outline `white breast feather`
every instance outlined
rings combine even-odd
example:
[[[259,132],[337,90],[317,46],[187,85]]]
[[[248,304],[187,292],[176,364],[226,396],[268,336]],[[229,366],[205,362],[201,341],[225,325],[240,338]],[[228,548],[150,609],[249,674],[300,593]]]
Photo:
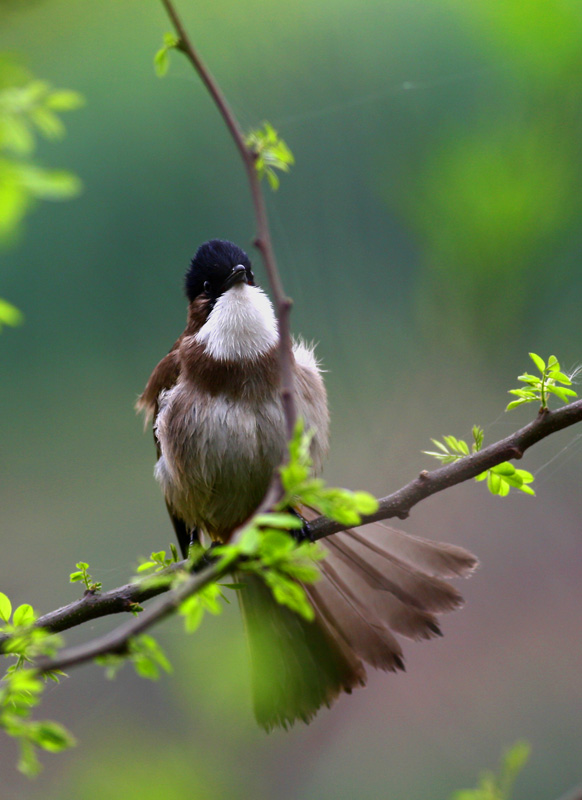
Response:
[[[236,360],[253,359],[271,349],[278,342],[278,327],[272,304],[266,294],[258,287],[242,283],[234,286],[219,297],[206,322],[196,335],[196,341],[204,344],[207,354],[217,360]]]

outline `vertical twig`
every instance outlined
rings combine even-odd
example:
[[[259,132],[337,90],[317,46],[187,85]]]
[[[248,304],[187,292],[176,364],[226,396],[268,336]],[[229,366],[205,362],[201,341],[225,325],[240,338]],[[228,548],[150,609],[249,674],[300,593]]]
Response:
[[[293,357],[289,321],[292,302],[285,294],[278,270],[272,245],[265,202],[255,165],[256,157],[253,151],[247,147],[240,125],[216,81],[196,51],[171,0],[161,0],[172,22],[179,40],[177,48],[186,55],[204,84],[223,118],[239,152],[246,171],[254,208],[257,229],[254,244],[261,254],[272,291],[279,327],[279,352],[281,371],[281,395],[287,430],[287,437],[291,438],[295,426],[296,416],[294,393]]]

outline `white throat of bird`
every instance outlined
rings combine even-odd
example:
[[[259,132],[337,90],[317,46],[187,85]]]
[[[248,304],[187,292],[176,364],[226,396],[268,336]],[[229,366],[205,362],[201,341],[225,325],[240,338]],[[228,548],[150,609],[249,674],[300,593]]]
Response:
[[[257,358],[272,349],[278,343],[278,327],[273,307],[268,297],[259,287],[241,283],[232,287],[218,298],[205,323],[195,336],[196,341],[204,344],[206,353],[217,361],[231,361]]]

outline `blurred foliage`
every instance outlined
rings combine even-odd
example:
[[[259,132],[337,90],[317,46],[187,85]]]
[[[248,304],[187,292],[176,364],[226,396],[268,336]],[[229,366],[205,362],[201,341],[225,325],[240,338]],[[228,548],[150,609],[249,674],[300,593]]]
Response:
[[[48,83],[35,79],[11,57],[0,54],[0,247],[4,247],[18,239],[22,231],[23,220],[38,200],[66,200],[78,195],[82,186],[80,180],[69,171],[44,169],[32,161],[37,145],[37,135],[52,140],[61,140],[65,134],[65,128],[58,114],[79,108],[84,102],[81,94],[68,90],[55,90]],[[0,332],[3,325],[15,326],[23,321],[23,314],[7,301],[0,298]]]
[[[511,800],[513,785],[529,759],[531,748],[528,742],[519,741],[507,750],[502,759],[499,774],[488,771],[482,775],[476,788],[457,791],[452,795],[451,800]]]
[[[76,109],[83,105],[83,98],[79,93],[67,90],[55,90],[45,81],[36,80],[7,56],[0,56],[0,245],[13,241],[21,232],[23,219],[32,208],[37,200],[65,200],[76,196],[81,190],[81,181],[71,173],[63,170],[47,170],[31,162],[37,146],[37,135],[54,141],[62,139],[65,134],[65,128],[58,114]]]
[[[406,183],[402,185],[401,212],[423,241],[425,273],[418,308],[427,323],[440,319],[444,336],[461,326],[471,338],[467,341],[493,342],[492,335],[502,324],[507,336],[518,333],[536,295],[536,283],[548,275],[546,263],[560,257],[574,222],[579,225],[581,208],[577,188],[581,179],[581,137],[573,132],[580,129],[582,61],[582,7],[573,0],[522,2],[464,4],[458,0],[446,0],[444,6],[452,10],[462,33],[489,65],[506,90],[500,108],[467,105],[463,120],[444,114],[428,138],[417,165],[408,161]]]
[[[245,141],[248,148],[254,153],[256,158],[255,165],[259,178],[266,177],[272,190],[277,191],[281,182],[275,170],[289,172],[290,166],[294,164],[294,157],[290,149],[277,132],[268,122],[264,122],[262,127],[250,132]]]

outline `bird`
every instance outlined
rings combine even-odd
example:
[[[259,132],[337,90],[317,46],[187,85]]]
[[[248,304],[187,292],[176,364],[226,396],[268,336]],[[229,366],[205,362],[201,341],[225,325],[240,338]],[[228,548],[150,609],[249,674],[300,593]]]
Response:
[[[183,556],[204,534],[212,543],[227,543],[235,530],[248,521],[263,498],[286,451],[286,424],[280,396],[279,331],[273,304],[255,279],[248,254],[231,242],[214,238],[198,247],[185,276],[184,287],[188,303],[186,328],[154,369],[135,407],[152,423],[157,455],[154,474],[160,485]],[[303,585],[315,613],[311,622],[276,601],[258,574],[245,574],[237,591],[249,647],[254,714],[265,730],[311,721],[322,706],[330,706],[342,694],[367,683],[366,665],[386,671],[402,671],[405,667],[399,635],[418,641],[442,635],[436,615],[458,608],[464,602],[459,592],[445,579],[471,575],[478,560],[464,548],[417,537],[382,524],[344,531],[328,537],[319,581]],[[326,391],[314,347],[299,339],[292,341],[296,412],[311,433],[311,456],[314,474],[320,474],[329,448],[329,415]],[[317,514],[313,509],[296,509],[308,525]]]

